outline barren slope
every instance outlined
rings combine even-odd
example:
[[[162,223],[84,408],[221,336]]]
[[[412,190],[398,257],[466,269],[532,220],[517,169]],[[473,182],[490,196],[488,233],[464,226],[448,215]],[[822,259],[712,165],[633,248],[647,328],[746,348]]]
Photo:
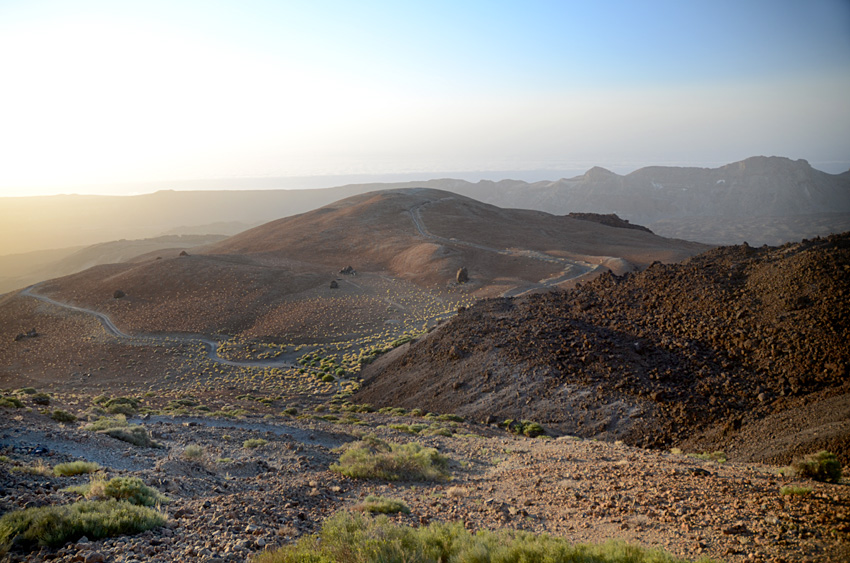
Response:
[[[792,453],[826,446],[850,460],[850,411],[845,400],[850,359],[850,233],[777,248],[727,247],[713,250],[676,265],[657,264],[640,273],[621,277],[606,275],[571,291],[480,302],[403,352],[399,351],[367,368],[358,401],[453,412],[482,419],[524,418],[538,421],[559,432],[613,439],[646,446],[685,444],[692,448],[719,449],[734,445],[740,458],[786,461]],[[758,428],[757,421],[791,412],[792,422]],[[749,431],[746,441],[732,439]],[[812,404],[824,400],[822,409]]]

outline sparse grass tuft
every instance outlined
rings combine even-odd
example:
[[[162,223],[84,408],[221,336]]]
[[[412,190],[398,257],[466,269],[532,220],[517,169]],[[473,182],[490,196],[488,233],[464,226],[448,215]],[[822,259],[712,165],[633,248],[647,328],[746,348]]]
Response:
[[[416,528],[392,524],[386,516],[371,517],[358,514],[342,512],[326,520],[319,534],[301,538],[295,543],[274,551],[266,552],[253,559],[253,563],[365,563],[410,561],[431,562],[441,561],[518,563],[534,561],[568,563],[684,563],[684,561],[664,552],[618,542],[611,542],[595,545],[572,545],[566,539],[517,531],[500,530],[495,532],[483,530],[473,535],[460,523],[434,523]]]
[[[195,461],[202,460],[205,456],[205,451],[203,447],[196,445],[189,445],[184,449],[183,453],[183,457],[188,460]]]
[[[100,432],[109,436],[126,442],[139,447],[159,447],[159,445],[151,439],[150,435],[144,427],[137,425],[132,426],[112,428]]]
[[[165,516],[153,509],[114,500],[105,501],[82,501],[68,505],[31,508],[9,512],[0,517],[0,554],[17,545],[24,548],[31,548],[37,545],[56,547],[85,536],[93,540],[126,534],[134,534],[163,525],[166,520]]]
[[[32,465],[15,466],[11,468],[11,471],[30,475],[36,475],[49,476],[53,475],[53,469],[42,460],[38,460]]]
[[[805,496],[811,493],[812,491],[811,487],[797,486],[782,486],[780,489],[780,494],[784,496]]]
[[[248,449],[252,449],[260,447],[265,445],[269,442],[267,440],[259,438],[254,438],[243,441],[243,447]]]
[[[414,481],[446,480],[449,476],[445,469],[448,462],[447,458],[438,453],[435,448],[424,448],[419,443],[390,444],[370,435],[359,441],[344,445],[339,449],[342,453],[338,463],[330,466],[331,470],[353,478]]]
[[[155,489],[148,486],[138,477],[116,477],[109,480],[95,476],[88,484],[69,487],[65,490],[79,494],[90,500],[114,499],[128,502],[135,505],[151,507],[169,502],[170,499]]]
[[[512,433],[533,438],[546,434],[542,426],[538,423],[525,420],[517,421],[512,419],[508,419],[498,425]]]
[[[698,459],[705,461],[713,461],[719,463],[725,463],[727,460],[725,452],[721,451],[716,451],[714,452],[706,452],[699,454],[689,454],[689,456]]]
[[[57,422],[64,423],[71,423],[77,420],[76,416],[63,410],[54,410],[50,415],[51,419]]]
[[[384,497],[369,495],[360,503],[353,508],[358,511],[371,513],[392,514],[400,512],[406,514],[410,514],[410,509],[403,501]]]
[[[822,451],[806,456],[805,458],[796,460],[791,464],[789,473],[794,476],[804,478],[808,478],[819,481],[834,483],[838,483],[842,476],[842,469],[841,464],[835,455],[826,451]]]
[[[23,408],[24,406],[22,402],[16,397],[10,397],[0,397],[0,407],[13,408]]]
[[[99,464],[95,462],[77,461],[72,462],[60,463],[53,467],[53,473],[57,476],[71,476],[92,473],[99,470],[100,468]]]
[[[85,430],[93,431],[97,432],[115,428],[127,427],[130,424],[128,424],[124,415],[120,414],[114,417],[101,417],[85,426]]]

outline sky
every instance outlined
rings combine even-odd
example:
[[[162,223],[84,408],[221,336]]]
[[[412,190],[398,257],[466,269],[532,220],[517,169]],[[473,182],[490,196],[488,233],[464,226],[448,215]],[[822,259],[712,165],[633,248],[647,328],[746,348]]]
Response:
[[[0,197],[64,193],[130,194],[130,183],[287,176],[426,174],[478,171],[553,171],[584,170],[597,165],[622,173],[647,165],[717,166],[758,155],[807,159],[815,168],[836,174],[850,168],[850,0],[499,1],[369,1],[0,0]]]

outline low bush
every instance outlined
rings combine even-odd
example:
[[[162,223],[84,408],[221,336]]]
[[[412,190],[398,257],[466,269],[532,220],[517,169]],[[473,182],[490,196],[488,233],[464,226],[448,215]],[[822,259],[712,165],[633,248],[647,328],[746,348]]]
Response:
[[[150,435],[144,427],[137,425],[132,426],[113,428],[101,431],[104,434],[139,447],[158,447],[159,445],[151,439]]]
[[[373,517],[343,512],[328,519],[323,525],[320,534],[305,537],[276,551],[268,551],[253,559],[253,563],[290,563],[303,562],[326,563],[359,563],[415,561],[436,563],[441,561],[519,563],[526,562],[593,563],[682,563],[686,561],[661,551],[615,542],[593,545],[571,545],[566,539],[517,531],[502,530],[495,532],[483,530],[474,535],[465,529],[462,523],[434,523],[416,528],[392,524],[386,516]]]
[[[269,442],[267,440],[258,438],[254,438],[252,439],[248,439],[243,442],[243,447],[245,448],[252,449],[260,447],[265,445]]]
[[[95,462],[77,461],[72,462],[60,463],[53,467],[53,473],[58,476],[73,476],[75,475],[92,473],[99,470],[100,468],[99,464]]]
[[[446,470],[448,459],[440,454],[433,448],[424,448],[419,443],[390,444],[372,436],[367,436],[361,440],[343,446],[337,450],[342,452],[338,462],[330,466],[331,470],[353,478],[414,481],[446,480],[449,476]]]
[[[50,396],[45,393],[35,393],[30,396],[30,400],[36,405],[47,406],[50,404]]]
[[[727,459],[725,452],[721,451],[717,451],[713,452],[706,452],[699,454],[688,454],[692,457],[705,461],[713,461],[719,463],[725,463]]]
[[[24,388],[17,389],[16,394],[21,395],[35,395],[37,392],[37,390],[31,387],[24,387]]]
[[[6,396],[8,397],[0,397],[0,407],[13,408],[23,408],[24,406],[22,402],[16,397]]]
[[[842,476],[842,469],[841,464],[835,455],[826,451],[822,451],[806,456],[805,458],[796,460],[791,464],[789,473],[794,476],[802,478],[808,478],[819,481],[834,483],[838,483]]]
[[[183,452],[183,456],[185,459],[195,461],[203,459],[205,455],[205,452],[203,447],[196,445],[190,445],[185,448]]]
[[[169,498],[162,494],[154,488],[147,486],[139,477],[117,477],[107,480],[95,476],[88,484],[84,485],[69,487],[65,490],[84,496],[87,500],[98,500],[113,499],[128,502],[135,505],[151,507],[169,502]]]
[[[354,507],[354,509],[362,512],[388,514],[400,513],[410,514],[410,509],[403,501],[384,497],[369,495],[363,501]]]
[[[134,534],[161,526],[166,522],[165,516],[153,509],[115,500],[105,501],[82,501],[68,505],[31,508],[9,512],[0,517],[0,555],[14,546],[27,549],[37,546],[58,547],[70,541],[75,541],[84,536],[92,540],[127,534]]]
[[[809,494],[813,491],[810,487],[796,486],[782,486],[780,489],[780,494],[784,496],[804,496]]]
[[[76,416],[63,410],[55,410],[50,414],[50,418],[57,422],[64,423],[71,423],[77,420]]]
[[[48,476],[53,475],[53,471],[51,467],[47,465],[44,461],[38,459],[34,464],[30,465],[15,466],[11,468],[11,471],[31,475],[35,475]]]
[[[101,417],[85,426],[84,429],[97,432],[110,429],[126,427],[129,425],[126,420],[125,416],[120,414],[114,417]]]
[[[498,425],[512,433],[533,438],[546,434],[542,426],[538,423],[525,420],[518,421],[512,419],[508,419]]]

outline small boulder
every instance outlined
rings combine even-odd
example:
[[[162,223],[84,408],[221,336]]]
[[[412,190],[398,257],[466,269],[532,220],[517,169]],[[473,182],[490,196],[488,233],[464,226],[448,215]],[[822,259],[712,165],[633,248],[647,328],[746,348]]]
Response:
[[[336,280],[332,280],[330,283],[330,289],[337,289],[339,286]]]
[[[184,250],[179,253],[179,256],[189,256],[189,254]]]
[[[119,289],[118,289],[114,291],[113,296],[114,299],[118,299],[122,298],[126,296],[126,294],[123,290]]]
[[[461,267],[457,272],[456,277],[457,283],[461,284],[465,283],[469,281],[469,277],[468,272],[466,267]]]
[[[347,275],[356,275],[356,272],[352,266],[349,265],[339,271],[340,274]]]

